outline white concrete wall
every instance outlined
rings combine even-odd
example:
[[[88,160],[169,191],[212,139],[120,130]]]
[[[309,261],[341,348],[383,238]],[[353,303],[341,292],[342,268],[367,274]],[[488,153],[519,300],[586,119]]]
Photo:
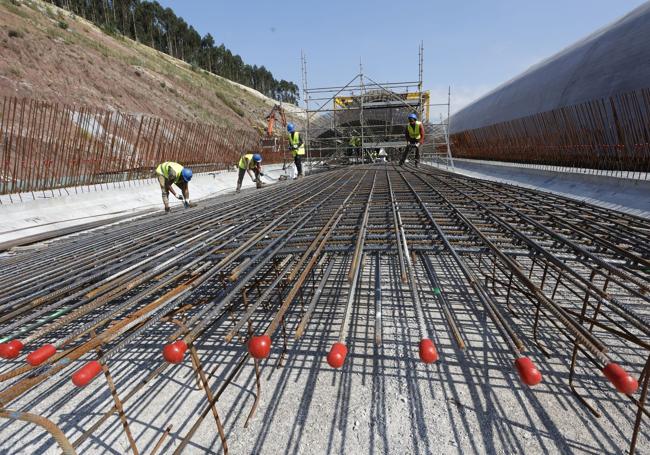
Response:
[[[597,205],[633,214],[639,216],[650,218],[650,181],[643,180],[566,172],[528,168],[505,163],[491,164],[486,162],[462,159],[454,159],[456,172],[464,175],[496,181],[549,192],[569,197]]]
[[[163,210],[160,187],[156,179],[148,179],[139,181],[123,182],[117,185],[110,184],[96,187],[92,186],[74,190],[35,193],[36,199],[32,197],[31,193],[22,195],[22,203],[16,195],[12,196],[14,203],[9,203],[8,196],[3,196],[0,212],[0,242],[12,240],[53,230],[129,214],[137,214],[147,210]],[[235,191],[238,171],[219,171],[221,172],[195,174],[189,186],[191,200],[196,201],[221,194],[231,193]],[[285,174],[281,164],[264,166],[265,176],[261,179],[267,184],[275,183],[280,175]],[[173,211],[182,208],[182,202],[170,195],[170,204]],[[245,175],[242,191],[255,186],[249,177]]]

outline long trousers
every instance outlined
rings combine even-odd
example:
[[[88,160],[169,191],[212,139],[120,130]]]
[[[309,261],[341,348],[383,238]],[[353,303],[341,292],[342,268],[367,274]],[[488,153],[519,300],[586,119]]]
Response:
[[[301,159],[301,155],[295,155],[294,157],[294,161],[298,174],[298,175],[302,176],[303,174]]]
[[[411,150],[415,149],[415,157],[414,162],[416,166],[418,166],[420,158],[420,154],[419,147],[416,146],[416,144],[408,144],[405,148],[399,163],[401,165],[403,165],[408,157],[411,151]]]

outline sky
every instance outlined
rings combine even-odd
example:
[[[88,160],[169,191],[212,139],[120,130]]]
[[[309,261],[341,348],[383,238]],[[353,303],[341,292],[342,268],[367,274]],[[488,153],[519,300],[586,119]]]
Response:
[[[302,87],[301,50],[305,53],[307,61],[307,82],[309,87],[344,85],[358,73],[361,61],[364,73],[377,82],[413,81],[418,79],[418,46],[421,41],[424,47],[423,87],[432,92],[432,102],[446,102],[448,85],[452,92],[452,112],[456,111],[534,64],[617,19],[645,2],[640,0],[426,0],[406,2],[397,0],[331,0],[316,2],[307,0],[273,1],[251,0],[246,2],[227,0],[158,0],[161,5],[171,8],[203,35],[208,33],[250,64],[264,65],[275,77],[293,81]]]

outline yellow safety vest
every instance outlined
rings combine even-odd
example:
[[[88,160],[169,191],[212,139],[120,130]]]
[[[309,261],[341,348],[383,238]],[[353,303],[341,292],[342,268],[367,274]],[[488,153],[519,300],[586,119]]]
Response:
[[[293,145],[297,146],[300,142],[300,137],[299,132],[295,131],[297,132],[291,133],[289,135],[289,141],[290,145],[295,146]],[[304,155],[305,151],[304,144],[297,149],[292,149],[292,154],[295,158],[296,155]]]
[[[418,140],[421,138],[420,129],[421,122],[420,121],[416,121],[416,122],[413,128],[412,128],[410,122],[407,126],[408,133],[410,138],[414,140]]]
[[[163,176],[168,180],[169,178],[169,170],[170,168],[175,171],[176,177],[173,183],[178,183],[181,178],[181,173],[184,167],[178,163],[174,162],[162,162],[156,169],[156,173]]]
[[[254,154],[250,153],[241,157],[238,164],[240,169],[253,169],[256,167],[256,163],[253,160],[253,155]]]

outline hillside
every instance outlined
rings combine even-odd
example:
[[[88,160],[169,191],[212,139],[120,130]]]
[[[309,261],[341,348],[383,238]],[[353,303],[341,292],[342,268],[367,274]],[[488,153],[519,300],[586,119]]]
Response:
[[[16,96],[96,106],[127,112],[152,114],[163,118],[194,121],[236,128],[249,127],[264,128],[265,117],[276,102],[260,93],[198,68],[122,36],[110,36],[89,22],[66,11],[38,0],[0,0],[0,96]],[[299,123],[300,109],[284,105],[291,113],[288,118]]]

